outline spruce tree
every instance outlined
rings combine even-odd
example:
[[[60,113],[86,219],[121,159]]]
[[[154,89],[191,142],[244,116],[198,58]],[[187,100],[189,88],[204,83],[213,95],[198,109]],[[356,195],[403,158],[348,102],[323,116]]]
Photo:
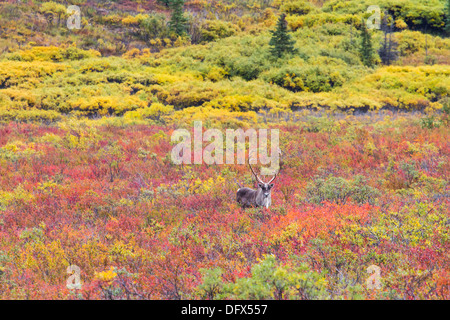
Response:
[[[393,27],[393,20],[391,16],[388,16],[385,12],[380,28],[383,31],[384,35],[382,42],[382,45],[378,52],[383,64],[389,65],[398,58],[398,54],[397,49],[398,45],[396,41],[392,39]]]
[[[283,13],[278,20],[276,29],[273,31],[271,31],[272,37],[269,43],[271,47],[270,50],[271,54],[279,58],[280,58],[286,53],[295,53],[298,51],[294,47],[295,41],[291,37],[288,32],[288,28],[286,18],[286,14]]]
[[[171,30],[171,31],[180,36],[182,36],[186,34],[187,24],[187,19],[184,15],[184,0],[170,0],[170,6],[172,10],[172,13],[171,18],[169,22],[169,26]]]
[[[445,14],[446,17],[445,21],[445,25],[444,29],[446,33],[446,34],[450,36],[450,0],[447,0]]]
[[[374,51],[371,38],[371,35],[369,31],[366,26],[364,19],[363,19],[361,27],[361,33],[360,38],[361,36],[360,53],[361,59],[364,65],[371,67],[373,65],[374,61]]]
[[[171,0],[157,0],[157,2],[162,4],[167,7],[171,6],[170,5]]]

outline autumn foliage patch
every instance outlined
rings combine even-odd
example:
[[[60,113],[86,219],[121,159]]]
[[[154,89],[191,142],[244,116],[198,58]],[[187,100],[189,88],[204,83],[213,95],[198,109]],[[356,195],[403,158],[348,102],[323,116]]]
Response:
[[[280,126],[281,145],[284,153],[282,170],[272,194],[272,208],[242,210],[235,203],[236,177],[250,187],[253,182],[248,167],[235,165],[200,165],[184,166],[174,165],[170,159],[170,135],[175,127],[146,124],[111,124],[102,120],[94,121],[64,120],[55,125],[12,123],[0,126],[0,299],[7,299],[287,299],[449,299],[448,255],[450,239],[449,192],[449,126],[423,127],[419,117],[407,116],[368,122],[365,118],[334,119],[311,118],[295,124]],[[381,289],[370,290],[366,288],[367,269],[371,264],[381,267]],[[68,265],[78,265],[81,271],[82,290],[66,288]]]

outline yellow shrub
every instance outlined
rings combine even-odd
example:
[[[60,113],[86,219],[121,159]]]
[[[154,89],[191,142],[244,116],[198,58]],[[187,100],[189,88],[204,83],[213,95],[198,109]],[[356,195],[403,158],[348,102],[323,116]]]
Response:
[[[51,111],[34,109],[24,110],[8,110],[0,109],[0,122],[9,122],[13,121],[24,122],[53,122],[61,119],[62,115],[56,111],[50,110]]]
[[[95,96],[88,98],[80,98],[74,101],[69,102],[71,108],[79,114],[84,115],[121,115],[128,111],[137,109],[142,108],[146,106],[146,102],[145,102],[134,96],[123,97],[121,96]]]
[[[153,103],[150,107],[142,108],[134,111],[130,111],[124,114],[124,118],[131,119],[140,119],[138,120],[148,119],[165,122],[166,116],[171,114],[174,110],[173,106],[166,106],[160,103]]]

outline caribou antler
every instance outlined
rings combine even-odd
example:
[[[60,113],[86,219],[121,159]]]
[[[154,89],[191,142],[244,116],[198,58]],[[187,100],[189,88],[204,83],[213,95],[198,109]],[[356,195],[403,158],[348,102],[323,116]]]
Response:
[[[253,174],[256,178],[258,181],[259,182],[264,184],[264,183],[258,176],[253,169],[250,163],[250,159],[251,160],[249,157],[248,163],[251,170]]]
[[[248,163],[251,170],[253,174],[260,183],[265,184],[265,182],[260,179],[253,169],[250,163],[250,160],[252,159],[249,159]],[[279,172],[279,169],[278,171],[274,176],[267,184],[269,184],[275,180]],[[278,152],[281,154],[281,151]]]
[[[279,173],[280,169],[268,183],[263,182],[255,172],[252,167],[250,163],[251,158],[249,157],[248,163],[252,173],[256,178],[258,182],[258,186],[257,191],[249,188],[243,188],[239,187],[236,200],[243,208],[250,207],[262,207],[269,208],[271,204],[271,191],[274,186],[271,182],[275,180]]]
[[[278,174],[278,171],[274,176],[268,183],[269,184],[273,182],[276,178]]]
[[[281,161],[279,161],[279,167],[277,172],[274,176],[268,183],[269,184],[274,181],[280,172],[281,170]],[[279,159],[280,158],[282,157],[282,152],[280,148],[278,148]]]

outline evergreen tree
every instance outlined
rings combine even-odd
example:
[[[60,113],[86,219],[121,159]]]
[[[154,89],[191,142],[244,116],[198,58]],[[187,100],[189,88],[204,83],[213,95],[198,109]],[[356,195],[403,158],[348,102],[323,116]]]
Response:
[[[271,54],[279,58],[280,58],[286,53],[295,53],[298,51],[294,47],[295,41],[291,37],[288,32],[286,17],[286,14],[283,13],[279,18],[276,29],[270,32],[273,34],[269,44],[271,46],[270,50]]]
[[[186,34],[187,24],[187,19],[184,15],[184,0],[170,0],[170,6],[172,10],[172,13],[171,18],[169,22],[170,29],[175,33],[180,36],[181,36]]]
[[[381,23],[380,29],[384,32],[384,37],[382,41],[382,45],[378,52],[383,64],[389,65],[398,58],[398,54],[397,47],[398,45],[396,41],[392,39],[393,27],[393,20],[391,16],[389,16],[385,13]]]
[[[450,35],[450,0],[447,0],[445,14],[446,17],[445,22],[445,27],[444,29],[447,35]]]
[[[369,67],[373,65],[374,61],[374,51],[371,38],[371,35],[369,31],[366,26],[364,19],[363,19],[361,27],[361,33],[360,38],[361,36],[360,53],[361,59],[364,65],[369,66]]]
[[[157,2],[162,4],[167,7],[171,6],[170,5],[171,0],[157,0]]]

